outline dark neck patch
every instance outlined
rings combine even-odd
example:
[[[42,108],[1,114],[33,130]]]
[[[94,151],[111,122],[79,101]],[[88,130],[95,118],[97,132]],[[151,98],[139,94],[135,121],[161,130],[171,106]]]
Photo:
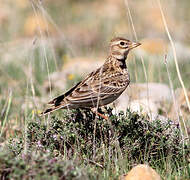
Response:
[[[120,68],[123,69],[127,68],[125,60],[124,61],[120,61]]]
[[[126,67],[126,63],[125,60],[126,62],[126,57],[125,57],[121,59],[117,59],[119,62],[119,66],[121,69],[128,68]]]

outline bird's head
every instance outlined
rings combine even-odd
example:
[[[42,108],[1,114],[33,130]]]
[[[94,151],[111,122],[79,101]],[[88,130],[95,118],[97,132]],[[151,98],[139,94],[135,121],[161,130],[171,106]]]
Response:
[[[115,37],[117,38],[112,39],[110,43],[110,55],[114,57],[119,60],[126,59],[127,56],[130,50],[142,44],[140,43],[131,42],[131,41],[124,38],[119,37]]]

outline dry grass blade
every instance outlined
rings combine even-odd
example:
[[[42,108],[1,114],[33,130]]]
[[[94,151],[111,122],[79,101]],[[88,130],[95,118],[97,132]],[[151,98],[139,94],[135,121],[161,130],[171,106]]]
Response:
[[[6,110],[4,120],[3,120],[0,134],[0,138],[2,136],[4,128],[8,118],[8,113],[9,115],[10,108],[12,101],[12,91],[10,91],[8,101]]]
[[[174,60],[175,64],[178,77],[181,85],[183,89],[186,100],[188,107],[190,113],[190,103],[188,98],[186,89],[183,81],[181,75],[179,68],[177,57],[176,49],[172,38],[170,34],[166,20],[161,4],[160,0],[157,0],[161,14],[164,25],[164,27],[166,31],[168,37],[172,47],[173,57],[174,55]]]
[[[172,47],[173,57],[174,55],[174,60],[176,68],[177,73],[179,80],[184,92],[185,97],[189,111],[190,113],[190,103],[188,98],[187,91],[186,89],[183,81],[181,75],[179,68],[177,57],[176,49],[172,38],[170,34],[166,20],[161,4],[160,0],[157,0],[161,14],[164,25],[164,27],[166,31],[168,37]],[[186,132],[187,132],[187,128],[185,122],[183,121]]]
[[[47,71],[48,75],[48,79],[50,90],[50,95],[52,98],[51,92],[52,86],[51,85],[50,74],[48,60],[47,53],[43,42],[42,41],[41,39],[42,49],[42,50],[46,64]],[[38,30],[42,39],[43,35],[43,34],[40,28],[39,22],[37,16],[37,12],[34,1],[32,0],[30,0],[32,7],[33,10],[36,18],[36,22],[38,29]]]
[[[138,41],[137,35],[134,25],[131,13],[129,6],[128,0],[125,0],[125,5],[127,9],[128,14],[131,24],[135,38],[136,41]],[[143,60],[142,54],[140,57],[142,65],[143,65],[144,76],[145,76],[147,88],[147,93],[148,103],[150,108],[149,99],[149,95],[148,80],[147,71],[146,71],[144,59]],[[150,109],[149,107],[149,113],[150,111],[151,113]]]
[[[183,138],[184,141],[185,138],[183,136],[182,125],[181,127],[180,116],[180,111],[179,104],[177,104],[177,103],[174,91],[173,84],[171,78],[170,72],[169,71],[167,59],[167,55],[165,55],[165,58],[164,63],[165,63],[168,76],[170,86],[173,100],[174,105],[176,114],[177,115],[177,119],[179,123],[180,127],[181,134]],[[182,116],[183,124],[185,129],[185,133],[188,138],[188,133],[187,128],[184,121],[184,119]]]

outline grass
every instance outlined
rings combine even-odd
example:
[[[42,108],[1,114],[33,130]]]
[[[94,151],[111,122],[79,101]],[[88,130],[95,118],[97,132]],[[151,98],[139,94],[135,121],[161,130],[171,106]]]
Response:
[[[169,85],[169,80],[166,67],[164,63],[164,56],[162,61],[162,59],[160,60],[159,58],[158,62],[151,62],[150,59],[146,59],[144,60],[145,64],[145,69],[147,70],[147,74],[148,82],[157,82],[164,83]],[[140,59],[135,59],[133,62],[133,60],[128,63],[128,68],[130,72],[130,74],[134,74],[133,75],[131,78],[133,82],[146,82],[146,80],[144,74],[144,73]],[[182,73],[182,78],[187,89],[190,89],[190,86],[189,81],[187,77],[189,73],[188,70],[189,66],[187,61],[185,62],[183,62],[179,63],[179,68]],[[171,78],[174,88],[175,89],[179,87],[180,87],[180,83],[178,80],[178,78],[177,73],[175,68],[175,64],[171,62],[168,63],[168,68],[170,72]]]
[[[36,179],[45,178],[49,179],[53,177],[56,179],[62,178],[69,179],[117,179],[120,175],[125,173],[136,164],[143,163],[148,163],[165,177],[172,173],[174,177],[181,173],[185,177],[189,177],[189,173],[188,159],[190,154],[189,149],[190,142],[186,142],[184,146],[180,133],[179,125],[168,121],[164,123],[158,119],[152,122],[146,117],[131,112],[128,109],[125,116],[123,112],[117,115],[112,115],[112,109],[108,108],[104,113],[109,116],[109,121],[99,118],[97,120],[97,124],[95,138],[96,155],[93,159],[93,139],[95,115],[91,111],[85,110],[77,110],[70,112],[64,111],[61,117],[59,111],[55,116],[51,116],[49,123],[45,121],[37,116],[32,120],[30,119],[27,124],[26,142],[23,138],[11,138],[2,151],[0,155],[0,165],[1,178],[26,179],[34,178]],[[25,145],[28,148],[24,150]]]

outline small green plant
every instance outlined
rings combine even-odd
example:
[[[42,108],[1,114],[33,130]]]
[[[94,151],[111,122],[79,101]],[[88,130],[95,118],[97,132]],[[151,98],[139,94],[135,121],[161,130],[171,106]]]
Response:
[[[37,151],[34,151],[29,154],[23,154],[17,157],[15,157],[10,151],[9,153],[5,152],[0,152],[0,179],[13,179],[17,180],[22,179],[63,179],[67,180],[72,179],[87,179],[87,173],[85,173],[85,171],[78,167],[77,162],[68,161],[61,158],[57,158],[52,156],[48,151],[41,151],[35,150]]]
[[[24,178],[40,178],[40,176],[47,179],[51,177],[59,178],[62,177],[85,177],[88,179],[100,178],[101,174],[97,175],[97,172],[101,172],[100,169],[107,169],[109,173],[113,176],[113,172],[117,172],[114,177],[119,175],[117,167],[121,165],[129,169],[135,164],[148,162],[151,166],[164,170],[168,161],[173,171],[179,171],[179,167],[183,167],[184,164],[188,164],[189,153],[188,144],[183,143],[178,124],[174,124],[169,120],[163,122],[159,119],[152,121],[146,116],[141,116],[137,113],[133,113],[127,110],[125,115],[122,111],[116,115],[113,114],[111,108],[107,108],[104,113],[100,108],[99,111],[109,117],[109,121],[98,117],[89,110],[83,110],[63,111],[62,116],[58,113],[52,116],[48,123],[43,121],[36,116],[36,119],[29,122],[27,126],[27,137],[25,143],[22,138],[10,140],[7,148],[9,152],[5,157],[2,152],[0,155],[0,160],[4,165],[0,165],[0,172],[2,172],[2,177],[7,177],[15,179]],[[86,162],[90,168],[85,174],[82,170]],[[94,172],[93,176],[89,173],[94,167],[99,169]],[[96,119],[96,131],[94,131],[95,117]]]

